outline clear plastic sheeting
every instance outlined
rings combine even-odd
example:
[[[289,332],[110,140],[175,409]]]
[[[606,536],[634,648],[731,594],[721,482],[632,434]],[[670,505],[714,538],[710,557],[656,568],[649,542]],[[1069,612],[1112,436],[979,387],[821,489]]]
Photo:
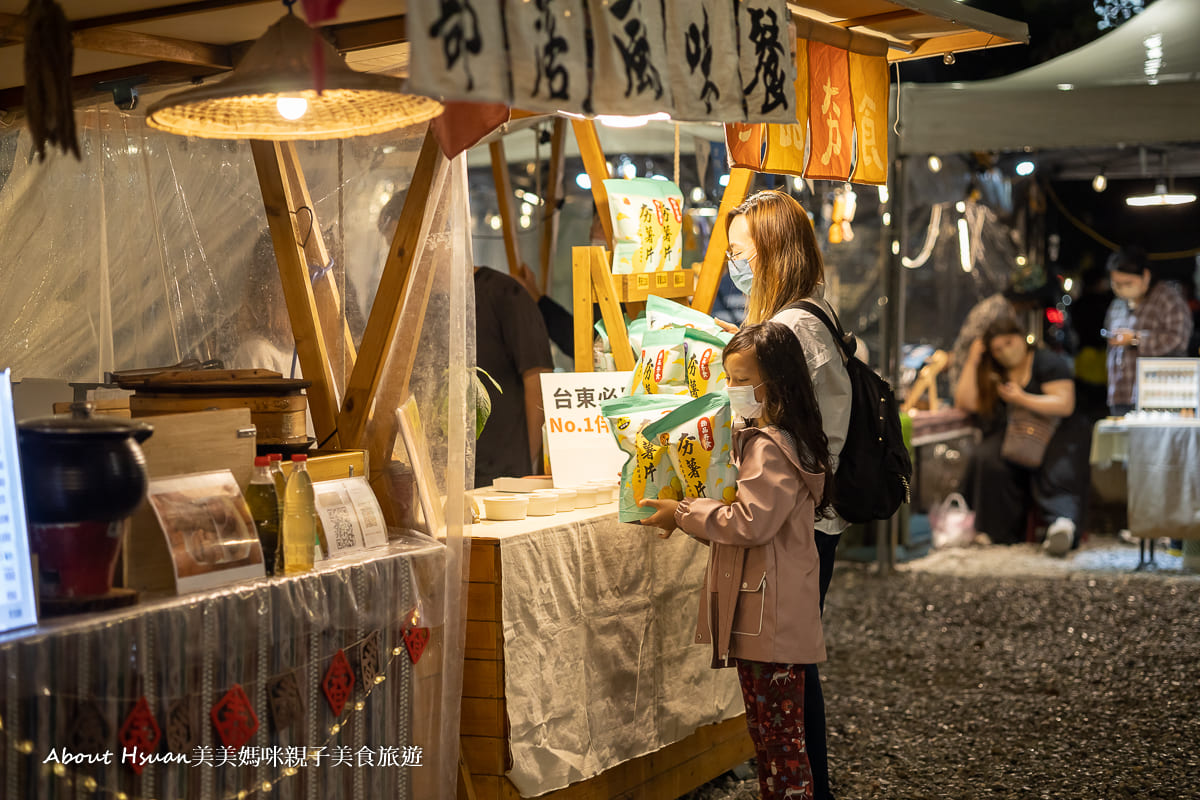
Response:
[[[75,792],[134,798],[221,798],[247,795],[286,798],[428,798],[449,796],[439,788],[442,761],[456,765],[457,748],[447,753],[438,741],[440,686],[447,651],[442,580],[447,559],[444,546],[414,535],[387,548],[301,576],[259,581],[225,590],[138,606],[124,613],[87,617],[0,639],[0,713],[3,717],[0,790],[8,800],[75,796]],[[165,763],[147,764],[139,775],[125,760],[121,732],[143,697],[159,728],[161,739],[153,754]],[[257,729],[239,749],[225,749],[212,719],[212,709],[239,686],[257,718]],[[322,688],[342,654],[356,677],[340,716],[334,714]],[[414,665],[404,631],[413,625],[430,629],[429,643]],[[66,753],[111,754],[110,763],[55,765]],[[272,696],[294,698],[279,705]]]
[[[291,374],[294,346],[250,143],[182,138],[150,130],[140,116],[103,103],[77,111],[82,161],[51,152],[44,163],[33,162],[31,141],[23,128],[0,129],[0,366],[12,366],[15,377],[99,382],[107,371],[171,365],[183,359],[220,360],[232,368],[262,367]],[[388,556],[371,553],[360,570],[368,574],[364,595],[353,570],[322,566],[322,577],[261,583],[220,594],[71,625],[39,628],[13,648],[51,648],[53,659],[28,663],[5,656],[0,717],[0,793],[5,797],[47,797],[52,778],[40,768],[22,768],[18,785],[11,766],[34,757],[11,748],[32,741],[40,758],[65,743],[75,706],[51,698],[115,698],[106,711],[108,747],[119,753],[118,728],[142,693],[165,731],[169,685],[188,685],[211,671],[214,693],[240,681],[266,731],[271,714],[249,686],[264,676],[257,660],[266,630],[268,650],[319,646],[316,651],[279,654],[288,663],[325,665],[338,649],[361,646],[359,628],[384,630],[382,653],[390,659],[413,603]],[[438,621],[408,695],[387,695],[396,717],[355,739],[355,747],[422,746],[422,764],[403,773],[424,783],[407,785],[369,765],[347,769],[322,766],[289,791],[293,797],[453,797],[456,785],[465,606],[464,491],[473,472],[474,407],[468,381],[474,364],[473,282],[465,161],[441,164],[430,192],[406,296],[365,440],[347,446],[371,447],[372,484],[386,502],[380,481],[389,459],[411,460],[397,436],[396,408],[414,394],[420,409],[434,486],[446,511],[436,556],[401,559],[416,572],[421,613]],[[394,225],[380,226],[380,211],[404,200],[425,135],[425,125],[373,137],[291,144],[310,199],[293,214],[300,243],[320,235],[325,248],[307,249],[313,282],[334,281],[343,303],[332,328],[348,327],[358,347],[384,267]],[[130,798],[224,798],[255,789],[258,771],[224,766],[208,771],[199,789],[175,772],[138,781],[127,769],[109,774]],[[308,714],[319,721],[321,739],[292,733],[287,745],[321,746],[330,737],[328,705],[310,674],[301,682]],[[353,365],[331,358],[339,402]],[[211,739],[214,731],[207,715],[217,698],[206,695],[200,731]],[[411,741],[398,725],[401,711],[415,721]],[[24,718],[31,696],[49,697]]]

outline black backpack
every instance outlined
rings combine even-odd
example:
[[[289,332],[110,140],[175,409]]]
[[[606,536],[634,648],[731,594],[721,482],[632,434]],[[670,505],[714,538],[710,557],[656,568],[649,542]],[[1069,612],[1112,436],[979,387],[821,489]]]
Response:
[[[843,332],[839,322],[833,320],[817,305],[809,301],[801,301],[788,307],[806,310],[824,324],[841,350],[851,385],[851,410],[848,429],[834,478],[834,508],[847,522],[856,523],[889,519],[902,504],[910,501],[911,460],[904,442],[896,400],[889,384],[855,355],[857,341],[852,333]]]

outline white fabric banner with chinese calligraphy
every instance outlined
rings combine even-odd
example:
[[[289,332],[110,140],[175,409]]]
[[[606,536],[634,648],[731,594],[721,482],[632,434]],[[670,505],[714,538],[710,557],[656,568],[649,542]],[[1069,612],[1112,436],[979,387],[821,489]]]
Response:
[[[512,72],[513,107],[531,111],[588,113],[590,93],[587,59],[586,8],[583,0],[532,0],[528,2],[510,2],[506,4],[506,20],[509,48],[509,67]]]
[[[660,0],[594,0],[589,4],[594,50],[592,97],[596,113],[635,116],[661,111],[672,112],[672,101],[662,5]]]
[[[620,450],[599,407],[600,402],[626,395],[632,379],[632,372],[627,372],[547,373],[541,376],[542,396],[546,428],[546,437],[554,485],[558,488],[571,488],[593,480],[617,480],[628,455]]]
[[[736,26],[732,3],[727,0],[691,0],[685,3],[672,2],[665,4],[667,49],[674,108],[670,115],[677,121],[738,120],[744,116],[738,66]]]
[[[510,76],[505,42],[502,4],[493,0],[423,0],[408,4],[406,20],[410,43],[411,85],[413,91],[436,98],[509,103],[511,98]]]
[[[795,71],[794,34],[792,30],[786,0],[743,0],[737,4],[739,71],[746,104],[746,120],[753,122],[773,122],[791,124],[796,123]]]

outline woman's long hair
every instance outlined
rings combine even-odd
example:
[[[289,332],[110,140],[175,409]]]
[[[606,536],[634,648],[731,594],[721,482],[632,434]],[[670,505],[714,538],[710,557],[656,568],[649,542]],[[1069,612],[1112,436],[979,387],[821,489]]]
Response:
[[[996,411],[998,400],[998,387],[1007,380],[1007,369],[996,361],[991,352],[991,343],[996,338],[1007,335],[1016,335],[1024,339],[1028,332],[1014,316],[1004,316],[992,322],[985,330],[982,337],[984,349],[977,372],[978,414],[985,419],[991,417]]]
[[[723,353],[723,360],[735,353],[752,353],[756,359],[765,385],[764,409],[774,424],[790,433],[796,443],[800,462],[804,469],[812,473],[825,475],[823,495],[817,499],[818,516],[832,504],[833,484],[828,443],[803,349],[791,328],[779,323],[768,322],[743,326],[726,346]]]
[[[756,193],[731,211],[726,218],[726,232],[731,221],[738,216],[745,216],[755,246],[756,260],[753,266],[754,281],[747,305],[746,321],[753,323],[766,321],[788,305],[810,297],[824,280],[824,265],[812,224],[803,207],[788,194],[773,189]]]

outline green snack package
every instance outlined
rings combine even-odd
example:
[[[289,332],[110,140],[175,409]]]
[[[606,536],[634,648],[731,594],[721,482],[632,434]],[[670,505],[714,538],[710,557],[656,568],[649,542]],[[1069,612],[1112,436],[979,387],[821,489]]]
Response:
[[[711,393],[686,403],[644,429],[643,436],[664,446],[675,473],[681,482],[684,497],[708,497],[729,504],[736,498],[737,469],[732,462],[732,416],[727,396],[722,393]]]
[[[680,328],[665,330],[650,330],[643,336],[639,362],[635,366],[629,394],[689,394],[685,358],[685,330]]]
[[[616,274],[626,274],[658,271],[662,261],[662,242],[665,230],[664,207],[661,190],[652,179],[608,179],[603,182],[608,196],[614,241],[612,272]]]
[[[718,335],[694,329],[685,329],[685,365],[689,394],[696,399],[710,393],[721,392],[727,384],[727,377],[723,366],[722,355],[724,347],[732,337],[731,333]]]
[[[650,330],[661,330],[676,327],[692,328],[716,335],[722,335],[726,333],[712,317],[702,312],[665,298],[652,295],[646,299],[646,316]]]
[[[678,186],[674,182],[654,179],[662,195],[664,223],[663,228],[661,272],[681,269],[683,242],[682,232],[683,196]]]
[[[637,504],[644,496],[682,498],[681,483],[674,473],[664,447],[646,440],[642,433],[646,427],[688,401],[684,395],[639,395],[620,398],[602,403],[601,410],[619,447],[628,457],[622,469],[618,515],[621,522],[637,521],[652,515],[653,509],[642,509]]]

